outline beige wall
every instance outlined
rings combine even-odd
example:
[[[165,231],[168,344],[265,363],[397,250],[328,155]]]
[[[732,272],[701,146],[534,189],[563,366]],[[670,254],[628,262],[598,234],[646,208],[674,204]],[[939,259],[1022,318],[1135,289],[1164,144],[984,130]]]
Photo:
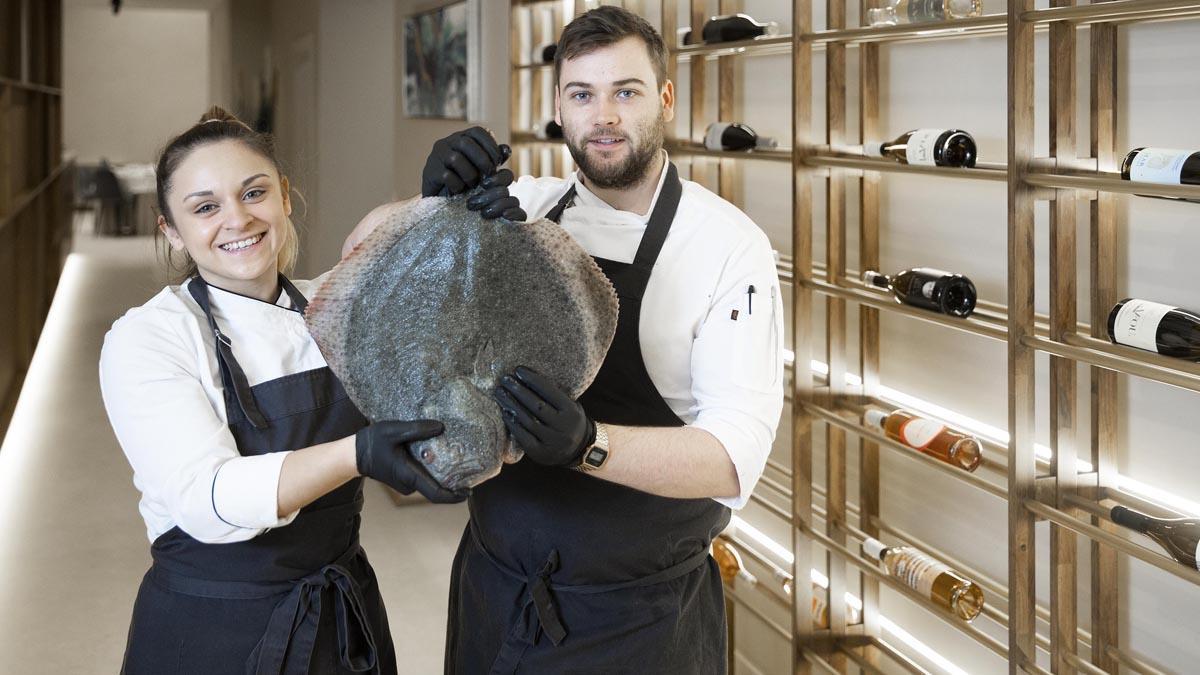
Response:
[[[66,6],[64,17],[64,140],[69,151],[75,152],[81,161],[93,161],[105,156],[114,161],[151,162],[169,138],[199,118],[210,99],[209,44],[210,27],[207,13],[201,10],[163,10],[128,8],[116,16],[103,7]]]

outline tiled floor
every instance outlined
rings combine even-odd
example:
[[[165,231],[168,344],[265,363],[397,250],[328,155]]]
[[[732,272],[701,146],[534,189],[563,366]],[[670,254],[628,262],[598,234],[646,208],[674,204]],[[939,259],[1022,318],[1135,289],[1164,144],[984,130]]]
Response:
[[[165,283],[149,238],[101,239],[78,235],[11,427],[0,451],[0,675],[115,673],[119,670],[132,602],[149,560],[148,544],[128,466],[111,431],[100,398],[96,367],[103,336],[112,322],[128,308],[148,300]],[[378,484],[369,484],[362,539],[381,580],[402,673],[440,673],[450,561],[467,516],[465,506],[394,505]]]

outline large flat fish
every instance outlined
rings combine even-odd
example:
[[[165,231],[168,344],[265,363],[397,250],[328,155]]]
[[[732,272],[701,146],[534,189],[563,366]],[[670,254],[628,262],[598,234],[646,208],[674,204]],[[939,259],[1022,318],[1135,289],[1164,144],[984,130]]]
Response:
[[[309,303],[305,316],[311,334],[357,407],[372,421],[429,418],[444,422],[445,434],[413,445],[412,453],[445,488],[456,489],[473,486],[498,473],[503,462],[519,461],[521,454],[509,437],[491,393],[499,378],[521,364],[544,374],[575,398],[594,380],[615,332],[619,303],[611,283],[589,255],[559,225],[544,219],[519,224],[504,219],[486,220],[466,208],[467,194],[454,197],[419,198],[380,207],[367,216],[380,224],[334,268]]]

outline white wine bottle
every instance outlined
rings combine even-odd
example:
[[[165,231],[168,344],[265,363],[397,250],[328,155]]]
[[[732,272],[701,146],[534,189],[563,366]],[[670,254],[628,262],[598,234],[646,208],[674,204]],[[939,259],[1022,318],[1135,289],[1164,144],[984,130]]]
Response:
[[[899,410],[888,413],[873,409],[866,412],[865,419],[868,425],[881,429],[886,436],[918,451],[969,472],[976,471],[982,460],[981,442],[973,436],[950,428],[936,421],[921,417],[911,411]]]
[[[868,538],[862,544],[863,551],[868,557],[880,560],[888,574],[929,598],[932,602],[950,611],[963,620],[970,622],[980,613],[984,604],[983,591],[973,582],[952,571],[949,567],[910,547],[888,547],[876,539]]]
[[[879,144],[870,143],[864,144],[863,151],[866,156],[890,158],[900,163],[924,166],[940,166],[962,168],[975,167],[977,151],[976,144],[973,138],[968,132],[956,129],[917,129],[905,133],[892,141]]]
[[[745,14],[740,13],[732,15],[716,16],[709,19],[704,25],[701,33],[703,42],[709,44],[737,41],[751,39],[762,36],[772,36],[778,34],[778,24],[774,22],[759,22]]]
[[[973,312],[977,298],[977,292],[971,280],[964,276],[930,268],[913,268],[892,276],[869,270],[863,273],[863,281],[875,287],[891,291],[898,302],[958,317],[967,317]]]
[[[550,119],[539,124],[535,127],[534,132],[535,137],[541,140],[557,140],[563,138],[563,131],[561,126],[554,120]]]
[[[1153,352],[1172,357],[1200,361],[1200,314],[1169,305],[1133,298],[1127,298],[1117,303],[1109,313],[1107,329],[1112,342]]]
[[[813,593],[810,614],[815,626],[819,628],[828,628],[830,624],[827,600],[826,602],[827,589],[814,582],[812,586]],[[861,623],[861,613],[859,609],[847,602],[845,608],[846,624],[851,625]],[[792,582],[789,578],[784,583],[785,594],[790,597],[792,593]]]
[[[1200,556],[1200,519],[1191,518],[1165,519],[1155,518],[1121,506],[1115,506],[1110,513],[1111,520],[1115,523],[1142,533],[1154,540],[1176,561],[1190,568],[1200,570],[1198,563]]]
[[[713,540],[711,553],[718,566],[723,582],[735,587],[741,586],[752,588],[759,584],[758,578],[745,570],[740,554],[722,535]],[[826,589],[813,582],[813,595],[811,605],[811,616],[815,624],[820,628],[827,628],[829,624],[828,606],[825,599]],[[792,597],[792,579],[777,572],[775,579],[786,596]],[[853,606],[847,603],[846,608],[846,624],[856,624],[861,622],[861,613]]]
[[[1200,185],[1200,152],[1150,147],[1142,147],[1131,150],[1123,159],[1120,169],[1121,177],[1126,180],[1150,183],[1174,185]],[[1176,199],[1181,201],[1200,202],[1196,199],[1164,197],[1157,197],[1165,199]],[[1138,195],[1156,197],[1155,195]]]
[[[867,13],[868,23],[872,26],[877,26],[933,22],[982,16],[982,0],[886,0],[886,6],[869,9]]]
[[[707,149],[712,150],[741,151],[755,148],[770,149],[777,147],[777,142],[774,138],[758,136],[750,127],[743,124],[719,122],[714,122],[707,126],[704,145]]]

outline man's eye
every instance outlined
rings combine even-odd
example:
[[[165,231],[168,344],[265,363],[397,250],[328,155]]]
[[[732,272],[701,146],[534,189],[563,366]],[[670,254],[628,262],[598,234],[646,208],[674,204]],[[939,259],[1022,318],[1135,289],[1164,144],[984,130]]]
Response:
[[[636,92],[632,90],[622,90],[618,92],[617,96],[623,98],[631,98],[636,95]]]
[[[586,92],[576,92],[578,93],[572,94],[572,98],[577,101],[582,101],[591,96]]]

